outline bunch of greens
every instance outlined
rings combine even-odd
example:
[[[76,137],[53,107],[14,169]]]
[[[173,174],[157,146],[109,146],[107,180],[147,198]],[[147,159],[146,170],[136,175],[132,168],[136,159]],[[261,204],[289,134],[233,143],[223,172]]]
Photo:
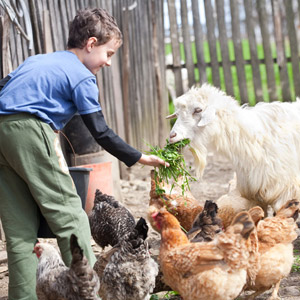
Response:
[[[156,194],[159,196],[163,195],[166,191],[160,187],[160,183],[164,182],[168,183],[172,180],[171,191],[175,185],[179,185],[178,180],[181,176],[182,178],[180,185],[182,192],[182,196],[187,189],[190,190],[189,181],[193,180],[194,181],[196,180],[189,172],[187,169],[183,154],[181,152],[184,147],[191,142],[187,139],[171,144],[166,139],[166,145],[162,149],[157,146],[150,146],[151,150],[147,154],[152,154],[158,156],[171,165],[168,167],[162,166],[155,168],[155,172]]]

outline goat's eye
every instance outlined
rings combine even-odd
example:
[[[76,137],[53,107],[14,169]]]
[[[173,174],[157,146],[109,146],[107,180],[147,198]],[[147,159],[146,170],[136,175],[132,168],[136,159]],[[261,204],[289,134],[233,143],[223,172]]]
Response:
[[[198,114],[198,113],[202,112],[202,109],[198,107],[194,109],[194,114]]]

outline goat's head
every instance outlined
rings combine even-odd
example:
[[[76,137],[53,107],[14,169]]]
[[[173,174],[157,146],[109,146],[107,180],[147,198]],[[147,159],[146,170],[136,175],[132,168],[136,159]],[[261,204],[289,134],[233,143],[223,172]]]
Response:
[[[213,132],[213,125],[217,117],[215,106],[215,99],[219,97],[222,92],[216,88],[205,83],[201,88],[192,87],[187,93],[177,98],[174,102],[175,106],[175,113],[167,117],[168,118],[178,117],[170,133],[170,143],[174,143],[184,139],[189,139],[191,142],[192,152],[194,155],[196,165],[196,169],[198,169],[198,176],[201,176],[202,173],[206,164],[207,147],[213,137],[212,130]]]
[[[215,93],[220,93],[220,91],[213,87],[206,84],[199,88],[193,87],[186,93],[175,100],[175,113],[167,117],[168,118],[178,117],[170,133],[170,142],[174,143],[187,138],[193,142],[203,130],[204,126],[205,127],[214,121],[216,117],[216,113],[214,105],[213,100]]]

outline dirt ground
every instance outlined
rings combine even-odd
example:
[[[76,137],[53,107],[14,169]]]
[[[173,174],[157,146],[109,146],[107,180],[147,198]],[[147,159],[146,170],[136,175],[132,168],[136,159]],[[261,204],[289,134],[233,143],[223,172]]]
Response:
[[[228,191],[228,182],[233,178],[233,172],[230,164],[222,158],[209,154],[208,159],[208,163],[201,181],[191,183],[191,191],[195,197],[204,203],[206,199],[215,200]],[[124,205],[130,209],[136,218],[143,217],[147,218],[147,211],[149,199],[150,183],[150,167],[143,167],[139,165],[128,169],[129,177],[128,181],[121,181],[122,194],[123,198],[122,201]],[[300,299],[300,262],[298,271],[292,271],[288,277],[282,281],[279,293],[281,299],[286,300],[292,300]],[[8,275],[6,261],[0,265],[0,300],[7,300],[7,295]],[[150,231],[148,239],[151,246],[158,251],[160,235],[150,228]],[[294,245],[295,253],[300,255],[300,231],[299,236]],[[262,300],[266,300],[271,293],[268,291],[255,299]],[[185,156],[188,165],[192,165],[192,159],[188,151]],[[5,247],[5,243],[0,242],[0,253]],[[101,251],[95,243],[93,246],[96,253]],[[246,295],[242,295],[239,299],[245,299]],[[55,240],[51,242],[55,243]]]

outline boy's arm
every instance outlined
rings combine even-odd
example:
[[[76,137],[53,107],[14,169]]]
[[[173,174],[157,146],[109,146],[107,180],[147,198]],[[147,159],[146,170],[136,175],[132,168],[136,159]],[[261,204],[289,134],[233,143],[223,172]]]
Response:
[[[105,149],[105,150],[125,163],[129,167],[131,166],[140,160],[142,156],[142,153],[129,145],[123,140],[111,129],[107,125],[103,115],[102,110],[94,113],[81,115],[83,121],[99,145]]]
[[[2,90],[5,85],[11,78],[8,74],[6,77],[0,80],[0,92]]]

